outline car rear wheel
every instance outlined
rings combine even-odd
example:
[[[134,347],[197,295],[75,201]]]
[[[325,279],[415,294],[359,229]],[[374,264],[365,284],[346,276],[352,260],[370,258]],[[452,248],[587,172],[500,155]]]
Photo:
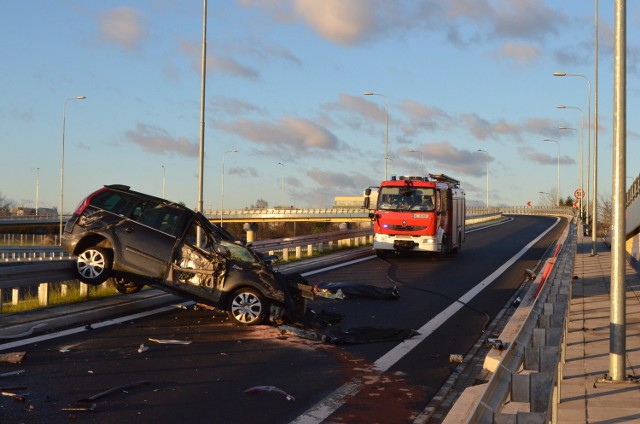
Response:
[[[77,257],[76,268],[79,280],[90,285],[99,285],[106,281],[111,276],[112,256],[112,252],[108,249],[97,247],[89,247],[81,252]]]
[[[265,319],[267,315],[269,306],[266,298],[258,291],[252,288],[241,288],[234,292],[229,302],[228,313],[229,318],[236,323],[242,325],[256,325],[262,323]]]

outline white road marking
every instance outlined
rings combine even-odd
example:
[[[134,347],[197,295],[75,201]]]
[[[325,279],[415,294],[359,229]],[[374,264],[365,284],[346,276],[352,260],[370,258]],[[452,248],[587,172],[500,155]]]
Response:
[[[488,286],[531,248],[536,243],[560,222],[559,217],[555,223],[527,245],[500,267],[444,310],[420,328],[417,335],[400,343],[384,355],[374,362],[374,368],[380,373],[385,372],[423,341],[450,318],[467,303]],[[363,382],[357,377],[344,384],[294,420],[289,424],[320,424],[346,402],[347,398],[356,395],[363,386]]]

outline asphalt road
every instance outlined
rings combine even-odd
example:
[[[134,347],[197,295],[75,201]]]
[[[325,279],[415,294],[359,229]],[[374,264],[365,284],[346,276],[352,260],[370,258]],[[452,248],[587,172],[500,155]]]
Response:
[[[310,281],[359,283],[382,287],[398,287],[399,299],[376,299],[353,297],[342,300],[318,300],[309,306],[316,312],[331,312],[344,316],[339,327],[348,334],[380,336],[380,330],[415,330],[419,333],[403,342],[392,340],[335,345],[283,334],[272,326],[238,327],[230,324],[224,316],[210,310],[176,309],[166,313],[20,347],[27,354],[21,365],[0,363],[0,375],[22,368],[23,374],[0,377],[0,385],[6,393],[29,393],[23,403],[8,396],[0,396],[0,423],[62,423],[71,422],[106,423],[294,423],[411,423],[455,370],[449,360],[449,354],[466,354],[480,337],[486,337],[489,324],[521,288],[525,269],[532,269],[557,238],[563,224],[557,225],[528,250],[522,250],[557,221],[553,218],[522,216],[501,225],[469,233],[461,253],[439,260],[421,256],[392,256],[384,261],[374,257],[326,272],[307,274]],[[95,411],[82,410],[95,404]]]

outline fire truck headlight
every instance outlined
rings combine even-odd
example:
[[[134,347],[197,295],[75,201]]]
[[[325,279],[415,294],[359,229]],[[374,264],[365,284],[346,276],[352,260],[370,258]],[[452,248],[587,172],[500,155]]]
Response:
[[[434,243],[437,241],[433,239],[424,239],[423,242],[426,243]]]

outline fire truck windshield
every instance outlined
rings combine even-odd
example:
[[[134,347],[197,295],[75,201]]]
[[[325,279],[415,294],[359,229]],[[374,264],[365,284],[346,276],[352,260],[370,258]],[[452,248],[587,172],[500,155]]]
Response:
[[[421,188],[413,187],[408,190],[404,187],[382,187],[378,197],[378,209],[383,210],[390,210],[403,211],[407,210],[416,211],[435,211],[435,192],[433,188]]]

